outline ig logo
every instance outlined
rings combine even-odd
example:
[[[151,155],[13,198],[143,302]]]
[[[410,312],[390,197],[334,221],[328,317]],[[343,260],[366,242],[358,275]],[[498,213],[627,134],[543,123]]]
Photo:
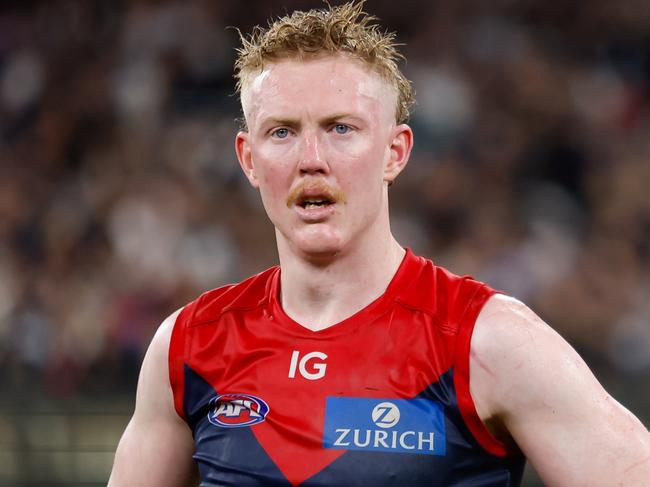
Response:
[[[400,419],[400,410],[396,405],[390,402],[382,402],[374,407],[372,414],[372,420],[379,428],[390,428],[396,425]]]
[[[316,380],[324,377],[327,365],[324,361],[328,357],[325,353],[317,351],[308,353],[301,358],[300,357],[300,351],[294,350],[292,354],[288,377],[293,379],[295,377],[297,368],[302,377],[309,380]],[[318,359],[322,362],[313,362],[313,359]],[[309,365],[314,372],[310,371],[307,367]]]

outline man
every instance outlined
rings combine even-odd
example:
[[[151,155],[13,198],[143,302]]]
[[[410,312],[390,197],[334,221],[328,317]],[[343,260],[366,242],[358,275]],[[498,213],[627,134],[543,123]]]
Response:
[[[387,189],[407,164],[414,137],[406,122],[411,101],[410,85],[395,65],[399,56],[390,36],[379,31],[356,3],[319,11],[297,12],[244,40],[236,67],[247,130],[237,133],[235,149],[245,175],[256,189],[275,228],[280,264],[239,284],[210,291],[166,319],[154,338],[142,365],[134,414],[119,445],[109,486],[184,486],[201,479],[201,485],[372,486],[519,485],[525,455],[547,485],[642,486],[650,480],[650,435],[643,425],[605,392],[572,347],[521,303],[471,279],[458,277],[401,247],[390,234]]]

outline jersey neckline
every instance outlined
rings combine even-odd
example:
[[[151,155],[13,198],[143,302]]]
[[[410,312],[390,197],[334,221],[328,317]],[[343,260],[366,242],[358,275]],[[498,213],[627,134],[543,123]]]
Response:
[[[384,292],[380,296],[363,308],[350,316],[326,328],[319,330],[311,330],[294,320],[284,311],[280,299],[280,277],[281,271],[279,265],[271,277],[268,308],[269,318],[279,326],[292,335],[314,339],[327,339],[350,332],[365,323],[369,323],[390,310],[390,305],[410,281],[409,276],[413,276],[413,271],[418,265],[418,258],[412,252],[410,248],[406,247],[403,259]]]

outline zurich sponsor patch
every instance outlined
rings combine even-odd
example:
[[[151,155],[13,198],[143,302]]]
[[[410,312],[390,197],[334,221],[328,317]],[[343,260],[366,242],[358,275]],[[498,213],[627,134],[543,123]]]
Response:
[[[417,454],[446,455],[446,440],[444,410],[441,403],[426,399],[382,399],[335,397],[327,397],[323,442],[324,448],[353,450],[395,452]]]
[[[270,409],[268,405],[265,401],[258,397],[246,394],[222,394],[211,399],[209,405],[208,420],[212,425],[228,428],[243,427],[253,425],[264,421]]]

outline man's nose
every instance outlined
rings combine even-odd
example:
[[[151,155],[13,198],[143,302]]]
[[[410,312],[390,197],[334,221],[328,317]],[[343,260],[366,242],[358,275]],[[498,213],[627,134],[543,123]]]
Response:
[[[323,143],[319,138],[318,134],[310,131],[305,131],[302,135],[303,137],[300,154],[299,167],[300,172],[306,174],[322,173],[326,174],[329,172],[329,168],[323,149]]]

